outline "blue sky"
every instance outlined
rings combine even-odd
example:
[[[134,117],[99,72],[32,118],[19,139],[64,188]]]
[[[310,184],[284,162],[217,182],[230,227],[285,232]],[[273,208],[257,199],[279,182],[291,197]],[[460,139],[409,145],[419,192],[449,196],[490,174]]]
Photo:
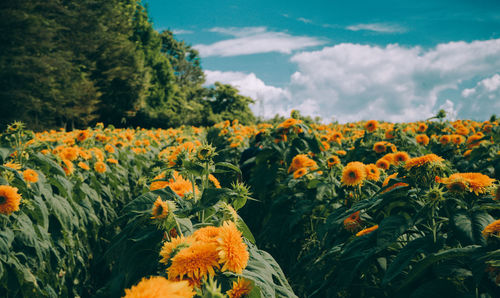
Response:
[[[157,30],[173,30],[177,39],[183,40],[199,50],[208,85],[218,81],[235,85],[242,93],[258,100],[251,108],[257,116],[271,117],[276,114],[287,115],[293,109],[298,109],[304,114],[321,117],[326,121],[337,120],[341,122],[372,119],[395,121],[413,121],[428,118],[441,109],[447,110],[450,119],[465,118],[484,120],[494,113],[500,114],[500,1],[471,0],[435,1],[320,1],[316,0],[302,1],[176,1],[147,0],[148,10]]]

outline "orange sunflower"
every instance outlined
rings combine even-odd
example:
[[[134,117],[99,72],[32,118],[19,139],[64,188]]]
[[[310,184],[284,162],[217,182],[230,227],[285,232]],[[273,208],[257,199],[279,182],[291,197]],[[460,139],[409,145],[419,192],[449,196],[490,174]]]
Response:
[[[327,160],[327,164],[330,169],[333,165],[337,164],[340,164],[340,160],[338,156],[334,155],[330,156]]]
[[[500,220],[497,220],[493,222],[486,226],[482,232],[482,235],[486,238],[488,238],[490,236],[494,235],[498,237],[500,236]]]
[[[105,163],[101,161],[99,161],[94,164],[94,170],[99,173],[103,173],[105,172],[107,168]]]
[[[453,191],[462,191],[467,190],[476,194],[483,194],[489,191],[493,186],[495,180],[483,174],[479,173],[456,173],[451,175],[447,178],[439,179],[439,182],[446,184],[447,188]]]
[[[419,157],[412,158],[407,161],[405,165],[405,167],[407,170],[411,169],[415,167],[419,167],[428,164],[439,164],[441,163],[445,160],[435,154],[428,154],[423,156]]]
[[[168,206],[167,202],[163,201],[159,195],[153,205],[152,211],[152,215],[151,219],[163,219],[167,217],[169,209]]]
[[[251,282],[247,280],[240,277],[239,276],[237,281],[233,281],[233,284],[232,289],[226,292],[229,298],[239,298],[243,297],[247,295],[251,292],[252,289]]]
[[[382,153],[386,151],[386,142],[382,141],[380,142],[378,142],[374,144],[373,149],[376,153]]]
[[[293,178],[295,179],[298,179],[306,174],[307,174],[308,171],[307,168],[302,168],[295,170],[293,174]]]
[[[379,124],[378,121],[374,120],[370,120],[365,123],[364,127],[368,132],[372,132],[376,130],[377,129]]]
[[[425,146],[429,144],[429,138],[428,136],[424,134],[421,134],[416,136],[416,141],[417,143]]]
[[[191,287],[187,281],[174,281],[168,280],[164,277],[160,276],[153,276],[148,278],[143,278],[137,285],[133,286],[129,289],[125,289],[125,298],[149,298],[153,297],[158,298],[181,298],[192,297],[196,294]]]
[[[343,170],[341,182],[345,185],[351,186],[355,186],[362,185],[363,182],[366,177],[366,173],[365,166],[363,163],[359,162],[349,162]]]
[[[160,263],[167,264],[171,258],[175,250],[179,250],[186,247],[190,246],[194,241],[192,237],[184,237],[180,236],[182,237],[173,237],[170,241],[166,241],[163,245],[159,255],[163,258],[160,261]]]
[[[18,189],[17,188],[7,185],[0,185],[0,213],[5,214],[9,214],[13,212],[18,211],[21,199],[21,195],[17,193]]]
[[[192,284],[199,284],[202,279],[208,275],[215,275],[214,268],[219,268],[219,254],[217,250],[217,245],[213,243],[196,242],[188,247],[182,249],[171,259],[172,263],[170,267],[167,270],[169,279],[176,280],[181,280],[186,276]]]
[[[38,176],[37,172],[31,169],[25,169],[27,170],[23,171],[23,176],[24,180],[28,182],[35,183],[38,181]]]
[[[401,151],[394,154],[394,161],[397,165],[398,164],[402,162],[405,162],[410,159],[408,153],[404,152]]]
[[[374,181],[378,181],[380,178],[380,173],[379,168],[375,165],[377,164],[367,164],[366,166],[365,164],[366,175],[366,179]]]
[[[221,271],[229,270],[239,274],[241,274],[243,270],[247,265],[249,258],[249,253],[246,244],[244,243],[240,232],[232,221],[226,221],[221,228],[220,235],[218,239],[217,238],[218,244],[217,250],[219,258],[219,263],[223,264]]]
[[[343,221],[344,227],[347,230],[351,232],[353,232],[359,228],[361,223],[360,216],[360,211],[358,211],[352,214]]]

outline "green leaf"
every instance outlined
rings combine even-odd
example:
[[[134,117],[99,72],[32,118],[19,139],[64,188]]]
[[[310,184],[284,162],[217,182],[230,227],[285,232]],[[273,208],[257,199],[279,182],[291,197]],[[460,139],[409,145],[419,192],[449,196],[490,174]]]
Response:
[[[219,168],[225,168],[235,172],[241,175],[241,171],[240,168],[230,163],[226,162],[219,162],[215,164],[216,169]]]
[[[238,216],[238,221],[237,219],[236,225],[239,231],[241,231],[243,236],[244,237],[249,240],[252,244],[256,244],[255,238],[246,224],[241,217]]]
[[[460,210],[451,216],[451,226],[455,234],[459,240],[464,245],[479,244],[483,245],[486,243],[485,239],[482,234],[482,232],[486,226],[490,223],[494,221],[494,218],[485,211],[470,211]]]
[[[379,251],[386,248],[394,242],[402,234],[411,226],[411,221],[408,219],[400,215],[391,216],[386,218],[382,220],[377,231],[377,246],[376,246]]]

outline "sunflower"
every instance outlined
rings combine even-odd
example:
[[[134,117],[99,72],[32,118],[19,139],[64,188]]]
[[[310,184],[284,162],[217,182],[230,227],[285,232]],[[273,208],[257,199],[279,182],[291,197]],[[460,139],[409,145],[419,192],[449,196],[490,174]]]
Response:
[[[234,222],[226,221],[221,228],[220,236],[217,238],[218,244],[217,250],[219,258],[219,263],[223,264],[221,271],[229,270],[239,274],[241,274],[243,270],[247,265],[249,258],[249,253],[245,244],[242,239],[241,232],[237,228]]]
[[[349,162],[343,170],[341,182],[345,185],[352,186],[356,186],[361,185],[366,177],[366,173],[365,166],[363,163],[359,162]]]
[[[19,170],[21,169],[21,165],[18,163],[12,162],[8,162],[4,164],[2,165],[4,166],[15,170]]]
[[[190,236],[197,241],[217,243],[217,239],[220,235],[221,230],[219,227],[211,226],[206,226],[195,231],[195,232]]]
[[[106,161],[111,164],[118,164],[118,160],[113,158],[108,158]]]
[[[486,226],[482,232],[482,235],[486,238],[488,238],[490,236],[494,235],[498,237],[500,236],[500,220],[497,220],[493,222]]]
[[[425,132],[427,130],[428,126],[424,123],[420,123],[418,126],[417,131],[420,132]]]
[[[388,170],[390,166],[390,162],[386,159],[382,158],[380,159],[376,162],[376,166],[381,169]]]
[[[463,143],[465,141],[465,137],[464,137],[461,135],[456,134],[451,136],[451,140],[454,144],[458,145]]]
[[[398,164],[402,162],[405,162],[410,159],[408,153],[404,152],[401,151],[394,154],[394,161],[397,165]]]
[[[378,142],[374,144],[373,149],[376,153],[382,153],[386,151],[386,142],[382,141],[380,142]]]
[[[24,180],[28,182],[35,183],[38,181],[38,176],[37,172],[31,169],[25,169],[27,170],[23,171],[23,176]]]
[[[168,206],[167,202],[163,201],[159,195],[153,205],[152,211],[152,215],[151,219],[163,219],[167,217],[169,209]]]
[[[351,232],[353,232],[359,228],[360,226],[361,221],[360,218],[360,211],[358,211],[352,214],[343,221],[344,227],[347,230]]]
[[[191,245],[194,241],[192,237],[186,237],[180,236],[182,237],[173,237],[170,241],[166,241],[163,245],[160,252],[160,256],[163,258],[160,261],[160,263],[167,264],[175,252],[180,250]]]
[[[439,141],[442,145],[446,145],[447,144],[451,141],[451,137],[448,135],[442,135],[439,140]]]
[[[82,142],[86,140],[90,135],[90,133],[88,131],[84,130],[82,131],[80,131],[77,135],[77,137],[76,137],[78,141]]]
[[[366,174],[366,178],[367,180],[378,181],[380,178],[380,172],[378,167],[374,164],[369,164],[365,165]]]
[[[394,129],[392,128],[390,128],[386,130],[385,133],[385,138],[388,139],[393,139],[395,137],[394,133]]]
[[[17,193],[18,189],[17,188],[6,185],[0,185],[0,213],[5,214],[9,214],[13,212],[18,211],[21,199],[21,195]]]
[[[378,127],[379,124],[378,121],[374,120],[370,120],[365,123],[364,128],[367,130],[365,131],[371,132],[375,131]]]
[[[357,237],[368,234],[372,232],[377,229],[378,229],[378,225],[375,225],[369,228],[364,229],[360,231],[356,234]]]
[[[417,143],[425,146],[429,144],[429,138],[428,136],[424,134],[421,134],[416,136],[416,141]]]
[[[193,297],[196,293],[194,292],[192,287],[190,287],[188,281],[174,281],[168,280],[164,277],[160,276],[153,276],[148,278],[143,278],[137,285],[133,286],[129,289],[125,289],[125,298],[149,298],[153,297],[158,298],[180,298]]]
[[[347,154],[348,153],[344,150],[337,150],[336,153],[338,155],[342,155],[343,156]]]
[[[99,161],[94,164],[94,170],[99,173],[103,173],[105,172],[107,168],[105,163],[101,161]]]
[[[440,179],[440,183],[446,184],[447,188],[453,191],[462,191],[467,190],[476,194],[483,194],[489,191],[493,186],[495,180],[483,174],[479,173],[456,173],[449,176],[448,178]]]
[[[80,162],[79,161],[78,166],[84,170],[88,171],[90,169],[89,165],[83,162]]]
[[[62,167],[66,175],[69,176],[74,172],[74,167],[73,163],[69,160],[65,159],[62,159]]]
[[[305,167],[310,168],[313,170],[317,168],[317,165],[315,161],[311,159],[305,154],[301,154],[297,155],[293,158],[289,168],[288,169],[288,173],[294,172],[299,169]]]
[[[293,178],[296,179],[298,179],[306,174],[307,174],[308,170],[307,168],[302,168],[295,170],[293,174]]]
[[[334,155],[330,156],[327,160],[327,164],[330,169],[333,165],[337,164],[340,164],[340,160],[338,156]]]
[[[80,149],[76,147],[67,147],[63,149],[62,150],[59,154],[62,159],[66,159],[72,161],[76,160],[78,158]]]
[[[108,144],[106,144],[104,148],[104,150],[110,153],[115,153],[115,149],[112,145]]]
[[[402,186],[408,186],[408,184],[403,182],[397,182],[389,187],[383,191],[381,192],[384,193],[388,192],[397,187]],[[391,179],[393,179],[397,178],[398,174],[397,172],[386,177],[383,182],[382,187],[386,187]]]
[[[298,124],[302,122],[302,121],[297,119],[291,118],[290,118],[279,124],[277,128],[284,128],[286,129],[290,127]]]
[[[428,154],[423,156],[419,157],[412,158],[407,161],[405,165],[405,167],[407,170],[411,169],[415,167],[419,167],[428,164],[439,164],[445,160],[435,154]]]
[[[221,188],[220,182],[218,181],[216,177],[211,174],[209,174],[208,179],[212,182],[216,189],[217,188]]]
[[[215,275],[214,268],[219,268],[219,253],[217,249],[217,245],[213,243],[196,242],[188,247],[182,249],[171,259],[172,263],[170,267],[167,269],[168,277],[173,280],[182,279],[186,276],[192,284],[198,284],[202,279],[208,275]]]
[[[252,288],[251,282],[247,280],[240,277],[238,277],[237,281],[233,281],[233,284],[232,289],[227,291],[226,294],[230,298],[239,298],[243,297],[247,295],[251,292]]]

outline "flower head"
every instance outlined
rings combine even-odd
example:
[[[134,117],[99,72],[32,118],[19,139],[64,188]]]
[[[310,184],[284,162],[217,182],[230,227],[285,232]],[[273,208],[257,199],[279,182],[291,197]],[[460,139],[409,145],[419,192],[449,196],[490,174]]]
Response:
[[[9,214],[13,212],[18,211],[21,199],[21,195],[17,193],[18,189],[14,187],[7,185],[0,185],[0,213],[5,214]]]
[[[23,171],[23,176],[24,180],[28,182],[35,183],[38,181],[38,176],[37,172],[31,169],[25,169],[27,170]]]
[[[197,284],[202,279],[208,275],[215,275],[214,267],[219,269],[217,245],[213,243],[208,243],[197,241],[188,247],[181,249],[171,260],[172,264],[167,270],[169,279],[179,280],[187,277],[192,283]]]
[[[352,214],[343,221],[344,227],[347,230],[352,232],[358,229],[360,225],[361,222],[360,217],[360,211],[358,211]]]
[[[372,132],[376,130],[377,129],[379,124],[378,121],[374,120],[370,120],[365,123],[364,127],[368,132]]]
[[[233,282],[233,284],[232,289],[226,292],[226,293],[229,297],[230,298],[239,298],[243,297],[251,292],[252,288],[251,282],[245,279],[238,277],[238,280]]]
[[[361,185],[366,177],[366,173],[365,166],[363,163],[359,162],[349,162],[343,170],[341,182],[345,185],[352,186],[356,186]]]
[[[405,167],[407,170],[411,169],[415,167],[420,167],[427,164],[439,164],[441,163],[445,160],[435,154],[428,154],[423,156],[419,157],[412,158],[407,161],[405,165]]]
[[[94,170],[99,173],[103,173],[105,172],[107,168],[105,163],[101,161],[99,161],[94,164]]]
[[[220,235],[218,239],[218,245],[217,249],[219,258],[219,263],[223,264],[221,271],[229,270],[239,274],[241,274],[243,270],[247,265],[249,257],[249,253],[245,244],[242,239],[241,233],[232,221],[226,221],[220,229]]]
[[[295,170],[293,174],[293,178],[295,179],[298,179],[306,174],[307,174],[308,171],[307,168],[302,168]]]
[[[500,220],[497,220],[493,222],[486,226],[482,232],[482,235],[486,238],[493,235],[500,236]]]
[[[158,298],[180,298],[193,297],[195,293],[192,288],[187,281],[174,281],[168,280],[164,277],[160,276],[153,276],[148,278],[143,278],[137,285],[133,286],[129,289],[125,289],[125,298],[149,298],[153,297]]]
[[[163,219],[167,217],[169,209],[168,206],[167,202],[163,201],[159,195],[153,205],[152,212],[152,219]]]

